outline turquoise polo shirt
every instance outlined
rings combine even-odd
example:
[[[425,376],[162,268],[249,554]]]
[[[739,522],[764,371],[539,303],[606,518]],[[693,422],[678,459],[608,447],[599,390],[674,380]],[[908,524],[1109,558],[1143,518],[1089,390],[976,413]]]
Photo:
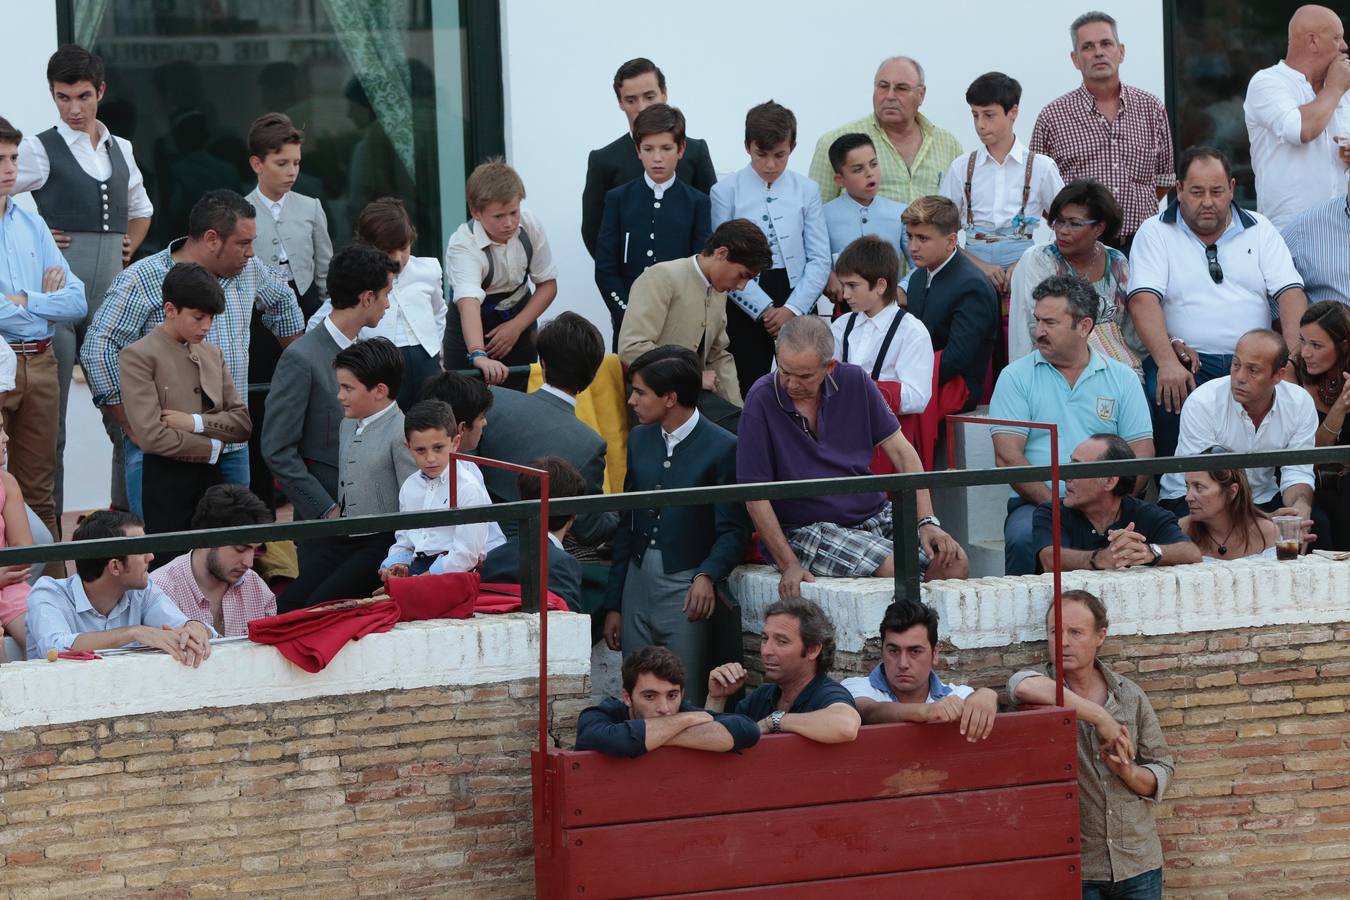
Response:
[[[1139,378],[1132,369],[1091,349],[1089,363],[1071,388],[1060,372],[1036,351],[1009,364],[999,376],[990,405],[990,418],[1054,423],[1058,426],[1060,463],[1068,463],[1075,447],[1094,434],[1112,432],[1128,442],[1152,437],[1150,410]],[[1048,465],[1050,461],[1049,431],[996,425],[990,428],[993,434],[1014,434],[1026,437],[1025,455],[1030,465]]]

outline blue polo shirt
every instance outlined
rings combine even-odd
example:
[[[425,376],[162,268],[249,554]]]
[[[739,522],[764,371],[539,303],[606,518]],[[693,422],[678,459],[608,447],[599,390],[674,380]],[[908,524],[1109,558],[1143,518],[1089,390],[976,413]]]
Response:
[[[611,697],[585,710],[578,716],[576,750],[594,750],[611,756],[634,758],[646,753],[644,720],[630,718],[628,706],[618,698]],[[733,751],[740,751],[756,744],[760,736],[758,723],[742,715],[710,713],[716,722],[726,728],[733,738]],[[686,701],[681,703],[680,712],[701,711],[701,708]]]
[[[1062,507],[1060,524],[1061,542],[1063,549],[1093,551],[1107,547],[1109,543],[1107,533],[1121,529],[1132,523],[1136,532],[1144,536],[1145,542],[1163,545],[1175,544],[1188,541],[1173,514],[1155,505],[1128,495],[1122,501],[1119,517],[1102,533],[1097,532],[1088,519],[1078,510]],[[1033,512],[1033,550],[1038,555],[1043,548],[1053,545],[1051,504],[1043,503]]]
[[[839,683],[825,675],[818,675],[802,690],[787,713],[804,713],[824,709],[838,702],[856,708],[852,694]],[[736,713],[757,722],[769,716],[774,712],[781,697],[781,689],[777,684],[766,682],[742,699],[735,709]]]
[[[999,376],[988,412],[991,418],[1053,423],[1059,427],[1059,463],[1068,463],[1074,448],[1097,432],[1115,434],[1128,442],[1152,437],[1151,414],[1138,375],[1130,368],[1091,349],[1089,363],[1071,388],[1060,372],[1036,351],[1009,364]],[[990,430],[995,434],[1014,434],[1026,437],[1025,455],[1030,465],[1048,465],[1050,461],[1050,440],[1048,430],[995,425]]]

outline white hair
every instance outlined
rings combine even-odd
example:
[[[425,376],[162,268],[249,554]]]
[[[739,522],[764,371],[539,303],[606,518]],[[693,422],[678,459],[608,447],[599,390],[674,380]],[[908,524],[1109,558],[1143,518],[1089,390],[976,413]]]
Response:
[[[878,65],[877,72],[889,64],[895,62],[906,62],[910,64],[915,68],[918,75],[918,86],[923,86],[925,83],[925,72],[923,66],[915,59],[909,56],[901,55],[896,55],[885,59]]]

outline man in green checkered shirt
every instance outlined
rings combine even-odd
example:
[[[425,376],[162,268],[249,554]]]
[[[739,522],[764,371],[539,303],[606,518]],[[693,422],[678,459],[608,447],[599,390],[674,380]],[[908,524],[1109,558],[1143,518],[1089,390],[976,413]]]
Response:
[[[942,179],[952,161],[963,153],[960,144],[950,132],[938,127],[918,112],[926,93],[923,69],[916,60],[901,56],[887,59],[879,66],[874,81],[872,114],[826,133],[818,140],[808,174],[819,185],[823,204],[840,195],[827,151],[835,139],[847,133],[863,133],[871,137],[876,148],[880,171],[880,195],[906,205],[917,197],[939,193]]]

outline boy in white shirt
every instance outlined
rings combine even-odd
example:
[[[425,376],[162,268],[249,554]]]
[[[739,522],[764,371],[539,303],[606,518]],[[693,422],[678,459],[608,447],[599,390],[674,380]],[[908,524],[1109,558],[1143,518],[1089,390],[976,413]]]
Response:
[[[899,415],[918,414],[927,407],[932,391],[934,352],[928,331],[918,317],[910,314],[897,304],[900,260],[892,244],[879,236],[869,235],[851,242],[840,254],[835,266],[835,275],[840,284],[841,298],[852,311],[837,318],[831,327],[835,340],[835,359],[861,366],[875,381],[899,383],[900,387]]]
[[[441,400],[423,400],[415,404],[405,417],[404,430],[408,448],[419,470],[404,481],[399,492],[399,512],[415,512],[433,509],[450,508],[449,463],[460,442],[452,408]],[[475,523],[462,525],[397,530],[394,542],[379,570],[381,580],[425,573],[465,572],[475,569],[490,550],[505,542],[497,523]],[[479,468],[472,463],[460,460],[456,462],[456,508],[491,504]]]

